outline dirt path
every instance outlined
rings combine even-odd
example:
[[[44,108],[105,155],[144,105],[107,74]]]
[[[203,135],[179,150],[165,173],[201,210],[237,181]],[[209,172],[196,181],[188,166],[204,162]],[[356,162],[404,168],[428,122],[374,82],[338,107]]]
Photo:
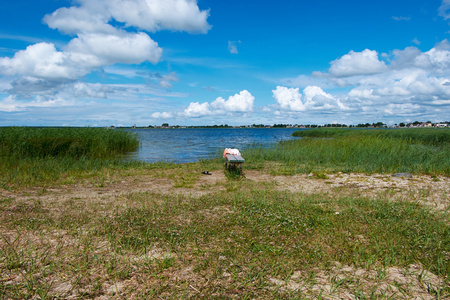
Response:
[[[370,175],[351,173],[328,174],[323,178],[319,178],[311,174],[302,174],[291,176],[272,175],[254,170],[247,170],[245,174],[246,180],[258,183],[270,183],[278,190],[285,190],[307,194],[327,193],[331,196],[348,195],[367,197],[386,197],[393,200],[410,201],[426,204],[438,210],[448,210],[450,206],[450,178],[442,176],[433,177],[426,175],[416,176],[412,178],[394,177],[389,174],[376,174]],[[174,178],[156,176],[149,174],[134,176],[128,176],[100,184],[88,183],[44,188],[40,187],[16,190],[12,191],[0,189],[0,197],[18,200],[36,199],[41,200],[65,200],[73,198],[84,198],[93,200],[107,197],[116,198],[128,193],[142,193],[147,192],[168,195],[177,195],[181,194],[193,197],[199,197],[206,194],[225,191],[228,182],[223,171],[215,171],[210,175],[199,175],[192,187],[176,187]]]

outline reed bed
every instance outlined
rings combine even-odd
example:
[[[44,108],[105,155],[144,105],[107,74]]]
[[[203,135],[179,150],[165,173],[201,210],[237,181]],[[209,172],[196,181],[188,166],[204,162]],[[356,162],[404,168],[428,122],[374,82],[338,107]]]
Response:
[[[265,161],[282,162],[292,173],[302,173],[320,169],[333,172],[341,171],[346,172],[364,172],[368,173],[405,172],[436,175],[437,174],[450,175],[450,130],[426,129],[411,130],[407,129],[397,130],[363,130],[341,129],[327,129],[325,130],[309,130],[294,132],[295,136],[303,136],[298,140],[283,142],[272,148],[250,149],[244,153],[247,161],[259,164]]]
[[[320,137],[325,138],[360,135],[367,136],[374,136],[397,139],[419,143],[439,146],[440,145],[446,145],[450,144],[450,129],[444,128],[416,128],[394,129],[351,129],[329,128],[320,128],[316,129],[293,132],[293,136],[300,137],[313,137],[318,138]]]
[[[119,130],[110,130],[103,128],[41,128],[19,127],[0,128],[0,185],[4,187],[10,186],[43,184],[78,177],[82,177],[95,175],[99,176],[104,168],[114,169],[130,167],[136,167],[141,163],[133,162],[124,162],[120,160],[120,156],[137,148],[139,143],[137,136],[131,132]]]
[[[106,158],[111,158],[124,153],[135,150],[139,144],[137,136],[131,132],[120,130],[110,130],[103,128],[41,128],[19,127],[11,127],[7,128],[0,128],[0,155],[18,158],[35,158],[58,157],[72,157],[77,158],[84,157],[105,159]]]

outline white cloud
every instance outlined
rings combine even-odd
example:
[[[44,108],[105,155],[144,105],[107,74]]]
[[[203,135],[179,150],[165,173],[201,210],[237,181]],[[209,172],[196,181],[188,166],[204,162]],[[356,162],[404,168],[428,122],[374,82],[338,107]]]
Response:
[[[11,95],[0,101],[0,112],[14,112],[27,110],[33,108],[44,108],[55,107],[60,106],[58,107],[63,107],[71,105],[71,102],[63,99],[58,98],[50,99],[43,98],[38,96],[34,101],[28,101],[18,100],[13,96]]]
[[[206,22],[210,11],[200,11],[195,0],[74,0],[76,5],[68,8],[60,8],[53,13],[45,16],[44,21],[51,28],[76,36],[65,46],[58,50],[53,43],[39,43],[28,46],[25,50],[18,51],[12,58],[6,57],[0,57],[0,74],[6,76],[17,76],[11,84],[10,93],[33,95],[42,94],[46,90],[48,94],[55,93],[57,88],[65,85],[69,81],[74,81],[98,68],[118,63],[129,64],[139,64],[146,61],[153,63],[159,63],[162,55],[162,48],[142,30],[155,31],[164,29],[184,31],[195,33],[205,33],[212,27]],[[163,75],[159,82],[160,87],[168,89],[172,86],[171,82],[177,81],[176,74]],[[125,28],[114,27],[110,21],[116,21],[125,24]]]
[[[74,6],[69,8],[61,8],[49,15],[45,16],[44,20],[51,28],[58,29],[66,33],[78,33],[95,32],[110,33],[111,27],[107,22],[114,20],[123,23],[128,27],[134,27],[153,32],[166,29],[171,30],[184,31],[196,33],[206,33],[211,27],[207,22],[209,11],[200,11],[195,0],[98,0],[94,1],[88,0],[77,0],[78,6]]]
[[[294,111],[305,111],[306,107],[301,100],[302,96],[299,92],[299,88],[290,88],[279,86],[277,86],[276,90],[272,90],[273,96],[275,99],[277,104],[283,109]]]
[[[14,97],[15,96],[9,96],[2,100],[0,100],[0,112],[12,112],[18,110],[18,105],[15,100]]]
[[[159,84],[162,88],[166,88],[167,89],[172,87],[172,83],[170,82],[176,82],[179,80],[175,72],[172,72],[168,75],[162,75]]]
[[[323,91],[320,87],[314,86],[309,86],[304,89],[303,93],[305,98],[305,104],[309,109],[324,110],[332,109],[336,108],[343,109],[347,108],[340,102],[340,100],[331,95]]]
[[[161,50],[144,32],[136,35],[124,36],[122,40],[115,36],[92,36],[73,39],[64,51],[58,51],[52,43],[40,43],[28,46],[25,50],[18,51],[12,58],[4,57],[0,58],[0,74],[16,78],[11,82],[12,88],[8,93],[27,95],[38,95],[43,93],[54,94],[56,88],[63,88],[68,81],[74,81],[99,67],[116,63],[139,63],[146,60],[153,61],[159,60]],[[174,77],[170,76],[166,81]]]
[[[212,113],[210,110],[209,103],[205,102],[201,104],[198,102],[191,102],[188,108],[185,109],[183,115],[187,117],[198,117],[207,115],[211,115]]]
[[[105,73],[122,76],[124,77],[131,78],[139,77],[144,78],[147,82],[157,81],[159,86],[162,88],[167,89],[171,88],[173,82],[178,82],[179,80],[178,76],[177,76],[176,72],[172,72],[168,74],[162,74],[158,72],[149,72],[141,70],[134,68],[124,67],[110,66],[103,69]]]
[[[72,95],[78,98],[103,98],[103,99],[107,98],[108,93],[112,93],[115,91],[110,86],[97,83],[93,84],[92,83],[74,82],[76,83],[66,85],[61,93],[67,93],[68,95]]]
[[[387,54],[380,54],[386,61],[381,61],[376,51],[367,49],[361,52],[352,51],[338,59],[332,61],[328,72],[313,72],[314,77],[299,76],[297,80],[284,81],[294,88],[278,87],[273,93],[277,106],[285,112],[301,111],[303,116],[309,116],[328,113],[339,113],[350,116],[355,120],[378,118],[395,118],[397,111],[399,116],[426,116],[430,119],[439,117],[445,119],[449,117],[448,112],[450,101],[450,43],[446,39],[429,50],[423,52],[416,47],[408,47],[402,50],[394,50]],[[307,85],[301,94],[298,88],[308,83],[317,83]],[[334,93],[325,93],[324,88],[332,89]]]
[[[378,98],[379,98],[379,96],[373,94],[374,90],[373,89],[369,89],[362,87],[359,87],[352,89],[348,94],[349,97],[356,100],[364,99],[369,100],[374,100]]]
[[[229,112],[248,112],[253,111],[254,99],[255,99],[246,89],[237,94],[230,96],[227,101],[220,97],[211,103],[211,107],[216,110],[223,110]]]
[[[450,9],[450,0],[442,0],[441,7],[440,5],[438,12],[439,10],[439,16],[440,16],[447,20],[448,19],[450,18],[450,13],[448,12]]]
[[[70,54],[72,60],[82,64],[85,64],[92,69],[100,66],[118,63],[131,64],[138,64],[147,61],[156,63],[160,60],[162,53],[162,49],[158,47],[158,44],[150,38],[147,34],[142,32],[136,34],[118,31],[113,34],[102,34],[98,33],[80,34],[67,45],[65,52]]]
[[[448,69],[450,68],[450,43],[445,39],[427,52],[421,52],[417,47],[408,47],[403,50],[394,50],[393,53],[394,57],[391,62],[392,68],[398,69],[413,68],[419,69],[438,74],[443,74],[448,73]]]
[[[411,17],[399,16],[394,16],[391,18],[397,21],[407,21],[411,20]]]
[[[385,113],[389,115],[404,116],[412,116],[416,114],[419,109],[420,111],[420,106],[416,104],[406,103],[404,104],[388,104],[384,110]]]
[[[156,112],[152,114],[151,117],[157,119],[169,119],[173,118],[173,114],[166,112]]]
[[[357,52],[351,51],[347,54],[336,60],[331,62],[331,66],[329,70],[330,75],[336,77],[345,77],[349,76],[362,75],[373,74],[382,72],[386,70],[386,66],[384,62],[378,59],[378,53],[373,50],[366,49],[361,52]]]
[[[368,74],[345,79],[346,83],[353,86],[349,93],[339,97],[346,105],[353,106],[364,115],[393,117],[398,116],[426,116],[431,119],[436,116],[438,107],[448,106],[450,102],[450,87],[448,83],[450,79],[450,45],[446,39],[424,53],[415,47],[408,47],[402,50],[394,50],[388,60],[389,63],[383,73]]]
[[[242,42],[240,41],[228,41],[228,49],[231,54],[238,54],[237,44]]]
[[[193,118],[205,116],[216,115],[227,113],[230,114],[234,114],[238,113],[243,114],[253,111],[254,107],[254,98],[248,90],[244,90],[237,94],[230,96],[227,101],[221,97],[219,97],[211,103],[207,102],[202,103],[196,102],[191,102],[187,108],[182,112],[177,115],[184,117]]]
[[[209,15],[209,10],[200,11],[195,0],[166,0],[162,1],[154,0],[104,0],[103,3],[113,18],[120,22],[124,22],[128,26],[132,26],[144,29],[150,31],[154,31],[166,29],[191,32],[205,33],[212,27],[206,22]],[[82,0],[84,4],[91,3],[91,0]]]
[[[53,44],[45,43],[39,43],[27,47],[26,49],[16,52],[13,58],[4,57],[0,58],[0,72],[2,75],[11,76],[19,75],[47,79],[73,79],[83,74],[76,70],[71,70],[70,66],[67,64],[68,56],[62,52],[57,51]]]
[[[329,78],[327,78],[327,74],[325,74],[321,72],[313,72],[312,76],[302,75],[300,75],[294,78],[284,78],[278,81],[280,84],[289,86],[293,86],[297,87],[304,88],[311,85],[320,86],[324,88],[330,87],[334,87],[334,84],[329,81]]]
[[[317,86],[307,86],[303,91],[303,97],[298,88],[290,88],[279,86],[277,86],[277,89],[272,91],[272,92],[277,104],[281,109],[293,112],[304,112],[316,110],[328,111],[333,110],[344,110],[348,109],[338,98],[323,91],[323,89]]]
[[[43,20],[51,29],[57,29],[63,33],[68,34],[91,33],[91,32],[102,33],[110,33],[115,31],[114,27],[108,24],[109,18],[108,14],[99,10],[95,11],[90,11],[86,6],[76,7],[67,8],[63,7],[50,14],[44,16]]]

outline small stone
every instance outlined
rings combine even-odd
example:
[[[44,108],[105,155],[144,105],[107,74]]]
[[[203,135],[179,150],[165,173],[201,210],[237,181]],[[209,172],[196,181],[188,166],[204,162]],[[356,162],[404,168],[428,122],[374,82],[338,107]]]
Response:
[[[69,282],[64,282],[59,284],[53,289],[56,291],[56,292],[65,294],[72,290],[73,288],[72,284]]]
[[[112,285],[108,288],[107,289],[107,294],[112,295],[114,295],[121,291],[123,288],[123,284],[119,283]]]
[[[395,177],[399,177],[412,178],[412,174],[408,173],[395,173],[391,176]]]

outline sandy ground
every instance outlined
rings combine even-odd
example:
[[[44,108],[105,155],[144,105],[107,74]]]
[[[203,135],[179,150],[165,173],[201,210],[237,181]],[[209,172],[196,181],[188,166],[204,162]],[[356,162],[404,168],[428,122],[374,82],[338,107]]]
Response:
[[[245,180],[260,183],[266,183],[281,191],[285,190],[307,194],[319,193],[334,197],[349,195],[366,197],[374,199],[381,197],[397,201],[410,201],[423,204],[438,212],[447,212],[450,208],[450,178],[442,176],[433,177],[424,175],[411,178],[397,178],[389,174],[374,174],[370,175],[347,173],[328,174],[319,178],[311,173],[291,176],[275,176],[255,170],[245,170]],[[361,282],[369,288],[383,292],[387,298],[391,296],[397,299],[436,299],[428,290],[441,285],[444,280],[416,265],[411,265],[406,268],[397,268],[393,267],[383,270],[383,279],[379,280],[381,274],[375,270],[369,271],[336,264],[335,268],[325,273],[319,269],[314,282],[307,283],[304,278],[308,275],[297,271],[284,280],[273,278],[268,278],[274,288],[288,291],[325,291],[321,296],[325,299],[356,299],[355,295],[342,288],[337,287],[339,282]],[[40,187],[14,190],[0,189],[1,199],[9,198],[20,201],[37,200],[49,203],[56,203],[75,198],[97,202],[121,200],[125,194],[145,192],[172,195],[182,194],[192,197],[199,197],[208,193],[225,192],[229,183],[222,170],[212,171],[212,175],[199,175],[192,187],[188,188],[184,187],[176,188],[173,178],[151,174],[125,177],[97,184],[87,181],[83,184],[68,185],[44,188]],[[132,287],[137,283],[132,279],[101,287],[106,293],[97,299],[121,298],[120,294],[127,288]],[[52,292],[68,298],[76,299],[77,295],[71,293],[73,286],[70,281],[57,280]],[[177,280],[185,278],[195,279],[199,276],[189,269],[176,271],[168,277]],[[157,259],[171,255],[158,249],[153,249],[146,255],[146,259]],[[20,276],[0,278],[4,284],[14,284],[23,280]],[[408,288],[408,292],[404,295],[397,290],[398,285]],[[197,295],[198,290],[193,282],[191,296]],[[230,274],[224,272],[223,277],[225,281]]]
[[[331,196],[348,195],[368,197],[385,197],[389,199],[416,202],[428,205],[437,210],[448,210],[450,206],[450,178],[443,176],[432,177],[427,175],[416,176],[412,178],[394,177],[390,174],[372,174],[372,175],[349,173],[328,174],[325,179],[318,178],[312,174],[303,174],[291,176],[275,176],[255,170],[246,170],[244,180],[262,183],[272,183],[277,190],[287,190],[306,194],[327,193]],[[35,199],[46,200],[64,200],[72,198],[90,198],[119,197],[123,194],[142,192],[150,192],[166,194],[182,194],[197,197],[210,193],[226,190],[227,180],[223,171],[215,171],[208,175],[201,175],[191,188],[175,188],[173,179],[150,175],[129,176],[110,182],[104,182],[100,185],[90,183],[44,188],[31,188],[12,191],[0,189],[0,198],[13,198],[17,200]]]

